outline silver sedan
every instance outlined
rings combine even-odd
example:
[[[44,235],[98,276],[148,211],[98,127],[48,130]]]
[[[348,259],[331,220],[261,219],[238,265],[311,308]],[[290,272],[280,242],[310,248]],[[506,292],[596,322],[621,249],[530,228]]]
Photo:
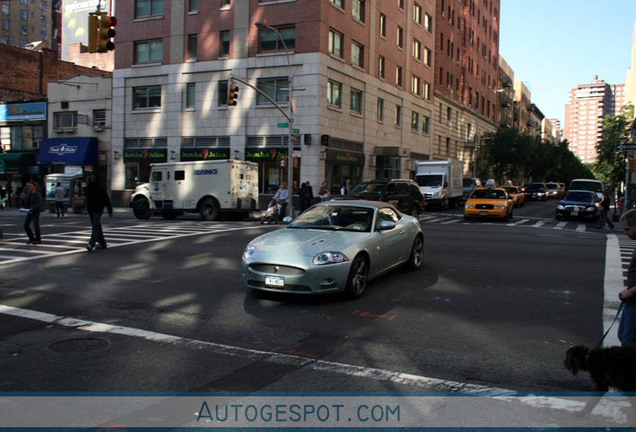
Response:
[[[316,294],[344,291],[347,297],[352,299],[360,297],[364,292],[368,281],[404,264],[414,271],[422,267],[424,240],[418,220],[413,217],[400,213],[393,205],[381,202],[361,201],[328,201],[316,205],[306,211],[285,228],[259,236],[250,242],[243,253],[242,266],[245,287],[257,290],[306,294]]]

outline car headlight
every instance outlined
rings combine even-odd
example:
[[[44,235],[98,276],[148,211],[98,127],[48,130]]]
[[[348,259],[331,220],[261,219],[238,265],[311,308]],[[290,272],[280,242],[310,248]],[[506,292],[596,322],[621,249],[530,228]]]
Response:
[[[590,206],[586,208],[586,211],[593,211],[597,208],[594,206]]]
[[[494,207],[495,209],[500,210],[506,209],[506,206],[500,205],[498,205]]]
[[[248,245],[244,251],[243,255],[243,259],[247,259],[248,258],[254,253],[255,249],[255,247],[251,245]]]
[[[557,204],[557,209],[560,210],[564,210],[565,208],[563,205],[559,204],[558,206]]]
[[[325,252],[321,252],[313,258],[313,265],[321,265],[339,263],[344,262],[350,260],[343,253],[339,252],[334,252],[329,251]]]
[[[474,205],[470,204],[466,204],[465,207],[467,209],[474,209],[475,207]]]
[[[434,198],[439,198],[441,196],[441,192],[437,191],[438,192],[434,192],[432,196]]]

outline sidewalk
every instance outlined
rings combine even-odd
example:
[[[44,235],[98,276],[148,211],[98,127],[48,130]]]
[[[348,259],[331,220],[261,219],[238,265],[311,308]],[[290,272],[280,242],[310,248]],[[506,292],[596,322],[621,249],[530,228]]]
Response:
[[[127,207],[114,207],[113,210],[114,218],[123,219],[135,219],[132,209]],[[0,210],[0,218],[5,217],[20,217],[25,215],[25,213],[20,211],[20,209],[16,207],[8,207]],[[80,214],[76,214],[72,212],[66,212],[64,218],[88,218],[87,213]],[[41,212],[40,219],[58,218],[56,214],[52,213],[48,211]]]

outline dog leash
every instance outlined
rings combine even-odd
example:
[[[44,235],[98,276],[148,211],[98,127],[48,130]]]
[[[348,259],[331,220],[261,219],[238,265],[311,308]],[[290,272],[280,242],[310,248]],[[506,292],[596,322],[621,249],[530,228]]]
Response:
[[[624,304],[625,303],[621,301],[620,305],[614,318],[612,323],[609,327],[605,332],[602,337],[598,343],[596,347],[598,348],[602,347],[602,344],[604,340],[613,326],[616,322],[623,308]]]

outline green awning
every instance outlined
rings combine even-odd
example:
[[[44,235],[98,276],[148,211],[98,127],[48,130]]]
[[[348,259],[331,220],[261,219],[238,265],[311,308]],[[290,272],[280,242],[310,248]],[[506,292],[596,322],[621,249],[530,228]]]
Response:
[[[36,157],[35,153],[29,152],[17,152],[13,153],[0,153],[0,174],[29,174],[29,166],[34,166],[36,163]]]

